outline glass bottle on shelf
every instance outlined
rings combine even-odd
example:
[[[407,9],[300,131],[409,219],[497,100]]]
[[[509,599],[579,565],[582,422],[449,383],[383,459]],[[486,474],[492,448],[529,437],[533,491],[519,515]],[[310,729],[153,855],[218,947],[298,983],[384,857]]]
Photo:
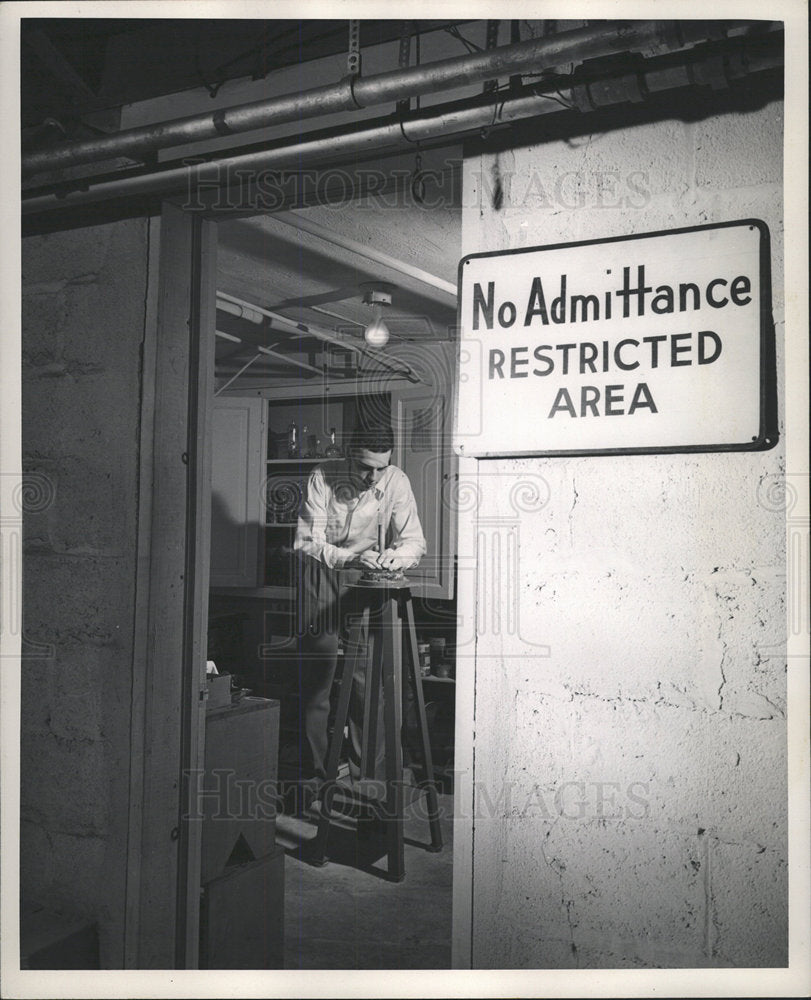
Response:
[[[329,459],[336,459],[342,457],[342,453],[340,448],[337,444],[336,437],[336,428],[332,427],[330,430],[330,442],[327,446],[325,452],[325,457]]]
[[[308,459],[312,457],[310,445],[311,445],[311,435],[309,435],[309,430],[308,425],[304,424],[301,433],[301,458]]]
[[[288,427],[287,440],[287,448],[288,458],[295,458],[299,457],[300,446],[299,442],[298,427],[295,421],[291,421]]]

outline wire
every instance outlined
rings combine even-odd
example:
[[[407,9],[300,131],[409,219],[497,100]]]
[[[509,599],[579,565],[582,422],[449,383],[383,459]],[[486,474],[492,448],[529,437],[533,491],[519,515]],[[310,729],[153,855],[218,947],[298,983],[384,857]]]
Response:
[[[556,97],[551,93],[543,92],[539,87],[535,92],[537,96],[551,100],[559,104],[567,110],[578,110],[576,105],[565,100],[558,89],[555,91]]]
[[[443,29],[443,30],[462,43],[469,53],[479,52],[483,51],[481,47],[477,45],[463,36],[456,26],[450,26]]]

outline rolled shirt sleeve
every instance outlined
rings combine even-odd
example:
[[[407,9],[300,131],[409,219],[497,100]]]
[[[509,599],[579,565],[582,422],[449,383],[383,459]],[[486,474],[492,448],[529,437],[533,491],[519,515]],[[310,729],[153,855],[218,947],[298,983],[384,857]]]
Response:
[[[406,568],[412,568],[418,564],[426,552],[427,548],[418,513],[415,499],[407,476],[398,468],[391,484],[393,501],[391,511],[390,525],[393,533],[390,547],[396,551],[398,555],[406,561]]]
[[[354,553],[328,542],[326,534],[330,493],[321,468],[316,468],[308,477],[306,495],[299,514],[294,545],[294,550],[308,555],[322,562],[330,568],[341,568],[354,558]]]

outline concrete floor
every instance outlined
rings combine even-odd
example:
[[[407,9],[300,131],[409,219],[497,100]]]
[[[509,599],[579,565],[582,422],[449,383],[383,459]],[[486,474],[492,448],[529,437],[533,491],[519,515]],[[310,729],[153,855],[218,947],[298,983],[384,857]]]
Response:
[[[319,868],[308,862],[306,843],[316,835],[316,815],[279,816],[276,840],[286,848],[285,883],[285,969],[396,969],[450,969],[451,953],[452,824],[453,795],[439,795],[443,850],[435,854],[424,849],[431,842],[423,797],[406,805],[404,829],[405,841],[405,879],[398,884],[386,880],[386,856],[379,842],[364,842],[358,838],[353,817],[341,818],[330,826],[327,864]]]

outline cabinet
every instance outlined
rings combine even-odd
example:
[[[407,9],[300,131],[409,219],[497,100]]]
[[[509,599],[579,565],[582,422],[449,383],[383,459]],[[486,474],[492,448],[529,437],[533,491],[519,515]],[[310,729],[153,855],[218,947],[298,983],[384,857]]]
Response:
[[[279,702],[247,696],[240,702],[206,712],[205,768],[198,791],[201,804],[202,828],[200,967],[208,969],[252,969],[281,968],[283,960],[284,932],[284,849],[275,843],[276,813],[279,801],[277,781],[279,730]]]
[[[293,597],[293,543],[298,512],[310,470],[325,457],[309,457],[310,451],[325,452],[331,428],[335,428],[339,444],[344,444],[362,411],[390,419],[395,432],[395,448],[392,461],[406,472],[412,485],[428,547],[420,566],[408,572],[415,596],[450,599],[453,595],[455,543],[453,488],[455,457],[450,446],[451,416],[449,345],[426,345],[420,348],[421,369],[411,358],[412,366],[423,376],[414,384],[387,374],[357,382],[278,387],[217,397],[213,411],[211,586],[216,589],[237,590],[257,596],[288,598]],[[303,455],[292,460],[287,455],[287,430],[292,420],[297,424]]]
[[[260,491],[263,475],[261,457],[266,439],[265,404],[261,398],[219,397],[215,401],[212,417],[212,489],[211,584],[223,587],[254,587],[260,579],[260,546],[262,515],[260,503]]]

